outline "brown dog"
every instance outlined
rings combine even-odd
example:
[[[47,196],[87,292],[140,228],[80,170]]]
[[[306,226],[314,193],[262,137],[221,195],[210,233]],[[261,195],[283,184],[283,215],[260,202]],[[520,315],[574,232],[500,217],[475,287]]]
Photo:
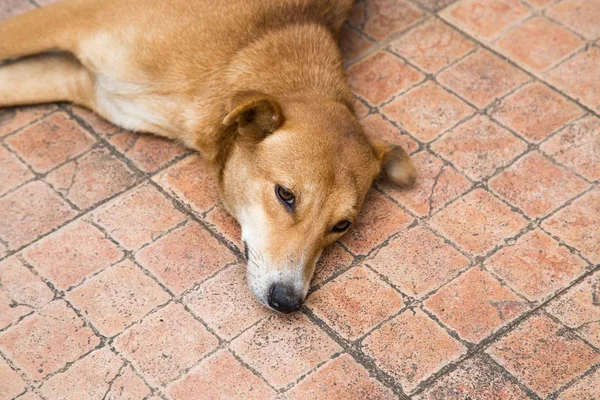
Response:
[[[384,172],[391,181],[404,187],[415,180],[415,170],[403,149],[367,139],[353,111],[353,98],[347,87],[336,37],[352,6],[354,0],[67,0],[0,23],[0,60],[16,59],[0,67],[0,107],[61,101],[73,102],[87,107],[124,129],[148,132],[174,139],[201,152],[213,169],[223,202],[242,227],[242,238],[247,247],[249,285],[260,302],[282,312],[297,311],[306,295],[316,262],[324,248],[339,239],[352,224],[374,179]]]

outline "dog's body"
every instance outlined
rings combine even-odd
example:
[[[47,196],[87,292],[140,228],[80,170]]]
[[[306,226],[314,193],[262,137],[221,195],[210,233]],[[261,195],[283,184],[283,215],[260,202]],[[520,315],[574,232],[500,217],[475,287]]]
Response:
[[[297,309],[306,294],[315,263],[324,247],[338,239],[348,227],[341,223],[354,221],[370,185],[383,169],[394,182],[404,186],[414,181],[414,169],[403,149],[367,140],[353,113],[353,98],[346,85],[341,57],[335,39],[351,8],[353,0],[105,0],[66,0],[0,23],[0,60],[15,59],[0,67],[0,107],[67,101],[86,106],[122,128],[152,133],[174,139],[202,153],[214,171],[225,206],[241,224],[243,240],[249,247],[249,283],[260,302],[285,312]]]

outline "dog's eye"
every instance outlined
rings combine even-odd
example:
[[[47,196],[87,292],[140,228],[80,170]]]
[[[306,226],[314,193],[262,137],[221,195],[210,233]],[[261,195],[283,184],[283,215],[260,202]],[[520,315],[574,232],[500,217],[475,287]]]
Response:
[[[289,210],[293,209],[295,202],[295,197],[293,193],[288,189],[279,185],[276,185],[275,188],[276,194],[278,198]]]
[[[337,233],[346,231],[351,225],[351,222],[347,220],[343,220],[345,221],[341,221],[338,223],[333,227],[332,231]]]

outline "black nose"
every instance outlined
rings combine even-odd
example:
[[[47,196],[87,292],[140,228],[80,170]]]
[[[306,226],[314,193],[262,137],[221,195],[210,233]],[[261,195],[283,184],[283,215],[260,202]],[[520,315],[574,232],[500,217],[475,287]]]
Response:
[[[297,295],[291,287],[283,285],[273,285],[269,292],[268,298],[268,302],[269,306],[278,311],[284,313],[290,313],[296,311],[300,308],[302,301],[301,297]]]

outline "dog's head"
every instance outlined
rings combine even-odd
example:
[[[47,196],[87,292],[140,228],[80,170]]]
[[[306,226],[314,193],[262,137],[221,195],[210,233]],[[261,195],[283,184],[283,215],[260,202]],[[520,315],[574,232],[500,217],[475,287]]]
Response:
[[[278,99],[256,92],[245,92],[235,96],[223,124],[237,127],[237,136],[221,176],[220,191],[226,206],[240,224],[248,262],[247,273],[249,285],[261,304],[282,312],[290,312],[298,309],[306,296],[316,263],[324,248],[333,243],[346,233],[356,219],[365,197],[374,180],[382,173],[398,185],[410,185],[415,179],[415,170],[403,148],[367,139],[357,119],[348,107],[340,103],[302,97]]]

